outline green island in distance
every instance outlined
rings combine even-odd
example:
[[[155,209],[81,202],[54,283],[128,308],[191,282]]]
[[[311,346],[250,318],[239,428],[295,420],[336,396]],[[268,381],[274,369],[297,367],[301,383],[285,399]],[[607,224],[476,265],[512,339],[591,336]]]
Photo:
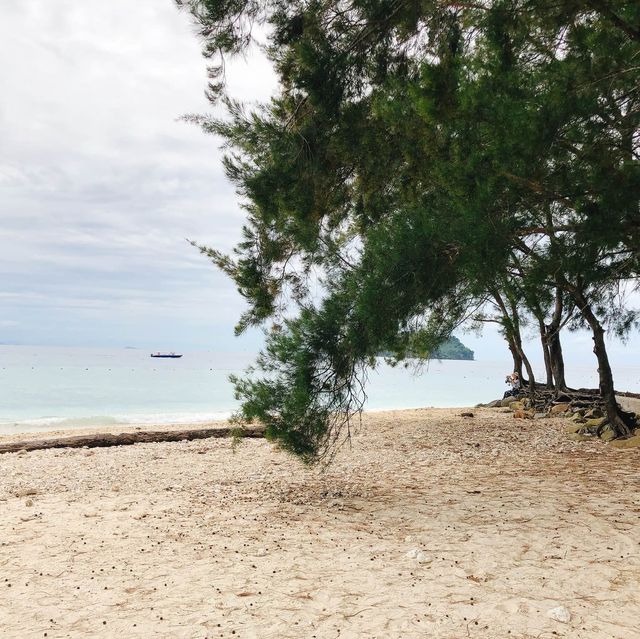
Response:
[[[428,359],[445,360],[465,360],[474,361],[474,351],[465,346],[459,339],[454,336],[452,336],[433,352]],[[393,357],[392,353],[388,351],[382,351],[379,356],[386,357]]]

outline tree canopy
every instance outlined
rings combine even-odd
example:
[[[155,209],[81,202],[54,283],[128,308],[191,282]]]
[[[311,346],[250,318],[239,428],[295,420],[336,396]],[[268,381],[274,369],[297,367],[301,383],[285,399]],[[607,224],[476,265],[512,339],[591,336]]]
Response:
[[[506,0],[473,2],[378,0],[180,0],[194,15],[211,62],[209,98],[227,104],[228,118],[194,117],[206,131],[222,137],[227,147],[226,169],[248,212],[243,239],[231,256],[201,247],[236,283],[249,305],[237,328],[263,324],[268,330],[267,346],[249,376],[235,379],[242,421],[262,420],[269,435],[308,461],[317,460],[350,433],[351,419],[362,407],[367,370],[380,350],[389,350],[400,360],[413,352],[432,352],[461,324],[494,305],[515,360],[527,363],[519,335],[520,316],[530,312],[539,322],[544,344],[553,345],[562,325],[581,322],[591,327],[608,415],[618,435],[629,431],[629,420],[617,409],[603,336],[608,327],[623,335],[636,321],[635,311],[626,307],[621,291],[637,286],[640,260],[640,5],[634,0]],[[270,102],[250,111],[225,94],[224,59],[250,47],[255,27],[267,34],[266,51],[278,74],[281,89]],[[549,377],[560,378],[550,358]]]

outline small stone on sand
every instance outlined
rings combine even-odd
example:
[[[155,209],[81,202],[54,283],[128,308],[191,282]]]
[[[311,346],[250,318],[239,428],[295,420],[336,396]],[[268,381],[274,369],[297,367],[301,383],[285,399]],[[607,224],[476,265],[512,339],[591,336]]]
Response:
[[[551,609],[547,612],[547,616],[552,619],[562,623],[569,623],[571,619],[571,615],[567,608],[563,606],[559,606]]]

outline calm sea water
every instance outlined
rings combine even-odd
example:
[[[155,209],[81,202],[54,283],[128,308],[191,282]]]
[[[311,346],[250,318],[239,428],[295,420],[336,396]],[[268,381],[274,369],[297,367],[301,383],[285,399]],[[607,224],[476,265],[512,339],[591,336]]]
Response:
[[[135,349],[90,349],[16,346],[0,346],[0,433],[35,431],[116,424],[198,423],[228,417],[237,406],[228,377],[231,372],[240,372],[252,362],[254,355],[249,353],[185,352],[181,359],[155,359],[149,357],[149,352]],[[378,368],[369,374],[367,410],[377,410],[431,406],[438,407],[470,406],[501,396],[505,389],[504,378],[509,369],[510,359],[506,357],[498,361],[432,361],[416,375],[414,369],[392,368],[381,362]],[[617,388],[640,392],[640,367],[627,366],[615,369]],[[597,386],[596,366],[568,368],[567,378],[573,386]]]

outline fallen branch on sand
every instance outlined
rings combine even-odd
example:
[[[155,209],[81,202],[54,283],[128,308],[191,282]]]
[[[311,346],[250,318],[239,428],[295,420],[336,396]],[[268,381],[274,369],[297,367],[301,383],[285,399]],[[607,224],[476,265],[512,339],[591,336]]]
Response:
[[[41,450],[45,449],[58,448],[104,447],[130,445],[140,443],[173,442],[177,441],[229,437],[237,435],[241,437],[256,438],[264,438],[264,428],[239,429],[227,427],[219,427],[184,430],[147,431],[143,430],[116,434],[108,433],[99,433],[88,435],[31,440],[6,443],[0,443],[0,454],[12,452]]]

